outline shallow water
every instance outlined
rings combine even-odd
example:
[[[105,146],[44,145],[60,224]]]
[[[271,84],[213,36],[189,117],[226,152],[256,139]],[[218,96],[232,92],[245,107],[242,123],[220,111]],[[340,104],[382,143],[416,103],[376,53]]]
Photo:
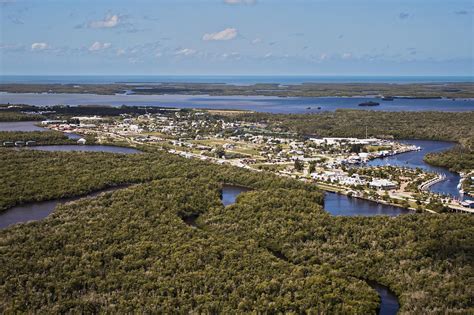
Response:
[[[226,206],[234,204],[236,201],[236,199],[240,193],[242,193],[251,190],[251,189],[244,187],[240,186],[228,185],[224,185],[222,189],[222,193],[221,198],[223,205]]]
[[[57,205],[85,198],[92,198],[102,193],[109,192],[128,187],[128,185],[124,185],[122,186],[112,187],[97,191],[83,196],[59,199],[47,201],[34,202],[16,206],[8,209],[0,213],[0,230],[14,224],[40,220],[46,217],[53,212]]]
[[[410,210],[399,207],[381,204],[376,202],[350,197],[345,195],[328,192],[326,192],[324,200],[324,209],[331,214],[337,216],[373,216],[378,215],[395,216],[412,213]]]
[[[461,178],[458,173],[452,172],[445,168],[432,166],[424,162],[423,158],[427,153],[443,151],[452,148],[456,143],[441,141],[419,140],[401,140],[401,142],[421,147],[421,151],[414,151],[383,158],[373,160],[366,164],[372,166],[381,166],[388,165],[413,168],[420,168],[426,171],[443,174],[447,177],[442,181],[430,187],[431,192],[446,194],[458,198],[462,198],[457,187]]]
[[[0,122],[0,131],[47,131],[48,129],[37,126],[35,125],[41,122],[37,121],[22,121],[20,122]]]
[[[377,291],[381,300],[380,308],[377,315],[396,315],[399,309],[399,304],[397,296],[387,287],[378,283],[374,281],[366,281],[373,289]]]
[[[57,104],[80,105],[86,105],[90,104],[118,106],[125,104],[131,106],[158,106],[180,108],[197,108],[220,109],[249,110],[261,112],[280,113],[317,113],[323,111],[333,111],[337,109],[367,109],[357,104],[375,99],[368,97],[277,97],[255,96],[210,96],[176,95],[130,95],[126,94],[112,95],[78,94],[46,94],[24,93],[0,93],[0,103],[18,103],[34,105],[53,105]],[[380,101],[380,106],[370,107],[370,110],[397,111],[425,111],[429,110],[442,111],[474,111],[474,99],[460,99],[456,100],[446,99],[396,99],[392,101]]]

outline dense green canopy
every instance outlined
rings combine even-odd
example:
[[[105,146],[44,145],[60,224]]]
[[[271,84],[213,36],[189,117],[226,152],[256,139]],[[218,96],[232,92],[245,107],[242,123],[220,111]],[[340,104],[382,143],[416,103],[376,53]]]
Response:
[[[332,217],[322,209],[322,195],[311,185],[269,174],[210,164],[155,152],[127,155],[99,153],[13,151],[4,149],[0,151],[1,163],[0,201],[3,207],[31,200],[41,200],[77,194],[123,183],[142,183],[92,199],[85,199],[58,207],[48,218],[38,222],[17,225],[0,231],[0,312],[134,312],[179,313],[294,312],[366,314],[375,312],[378,304],[377,294],[361,279],[372,279],[387,285],[399,295],[403,313],[472,312],[473,238],[474,217],[464,215],[439,215],[417,214],[395,217]],[[253,191],[241,195],[235,205],[224,208],[219,200],[222,183],[231,183],[252,187]],[[198,213],[197,228],[188,225],[180,218]]]

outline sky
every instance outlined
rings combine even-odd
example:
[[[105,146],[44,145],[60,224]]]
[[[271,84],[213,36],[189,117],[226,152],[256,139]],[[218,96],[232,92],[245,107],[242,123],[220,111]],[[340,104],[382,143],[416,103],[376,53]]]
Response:
[[[474,0],[312,0],[137,0],[133,1],[113,0],[0,0],[0,73],[6,75],[239,75],[474,75]]]

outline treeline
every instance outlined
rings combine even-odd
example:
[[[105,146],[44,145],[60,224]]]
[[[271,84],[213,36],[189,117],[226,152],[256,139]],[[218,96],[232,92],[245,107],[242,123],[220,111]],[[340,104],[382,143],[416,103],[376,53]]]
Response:
[[[144,182],[156,179],[183,176],[190,178],[202,176],[214,177],[220,182],[232,184],[238,184],[252,188],[275,187],[292,187],[316,190],[313,186],[297,181],[288,180],[270,173],[256,173],[228,166],[216,166],[197,160],[186,160],[173,155],[161,152],[154,152],[154,148],[144,147],[140,149],[151,152],[146,154],[131,154],[127,155],[98,152],[48,152],[25,150],[18,151],[6,148],[0,148],[0,201],[0,211],[18,204],[33,201],[47,200],[86,194],[93,191],[120,184]]]
[[[135,312],[152,313],[273,313],[374,314],[378,304],[377,294],[361,279],[370,279],[389,286],[400,297],[402,313],[469,313],[473,311],[472,296],[473,259],[474,247],[472,243],[474,218],[467,215],[439,215],[417,214],[395,217],[332,217],[322,209],[322,194],[312,185],[270,174],[181,158],[149,148],[147,153],[126,155],[99,153],[13,151],[0,150],[0,198],[2,207],[32,200],[43,200],[79,194],[122,183],[154,181],[100,196],[61,206],[43,221],[13,226],[0,232],[0,312],[113,313]],[[223,182],[251,187],[253,191],[242,194],[234,205],[224,208],[219,199]],[[181,218],[198,214],[198,228],[187,226]]]
[[[474,150],[471,150],[466,147],[460,146],[458,145],[451,149],[446,151],[427,154],[424,158],[425,162],[435,166],[445,167],[457,172],[468,171],[474,170]]]
[[[279,114],[257,113],[247,113],[239,115],[234,119],[257,122],[266,121],[271,128],[294,132],[303,135],[323,137],[365,137],[367,132],[369,137],[375,137],[403,139],[449,140],[463,143],[474,137],[474,112],[394,112],[339,109],[333,112],[325,112],[317,114]]]
[[[12,117],[11,121],[18,120],[14,117],[23,117],[21,116],[34,117],[41,119],[52,118],[68,116],[91,116],[95,115],[104,116],[118,116],[122,114],[130,114],[135,115],[160,113],[164,114],[173,111],[169,109],[155,106],[128,106],[124,105],[115,107],[102,105],[82,105],[74,106],[64,105],[44,106],[40,107],[36,106],[19,104],[12,108],[8,109],[8,112],[4,112],[0,111],[0,121],[9,121],[9,117]],[[26,110],[33,112],[51,112],[41,115],[43,116],[30,115],[22,114],[21,112]],[[6,106],[6,104],[0,104],[0,108]],[[183,109],[180,111],[187,111],[189,110]],[[2,114],[5,114],[4,118],[2,119]],[[32,118],[26,120],[37,120]]]
[[[8,142],[23,141],[23,142],[30,141],[36,141],[35,145],[63,144],[73,144],[77,142],[70,139],[63,133],[58,131],[6,131],[0,131],[0,146],[2,146],[4,142]]]
[[[33,121],[45,119],[45,117],[41,115],[37,115],[25,114],[18,111],[5,111],[0,108],[0,122],[17,121]]]

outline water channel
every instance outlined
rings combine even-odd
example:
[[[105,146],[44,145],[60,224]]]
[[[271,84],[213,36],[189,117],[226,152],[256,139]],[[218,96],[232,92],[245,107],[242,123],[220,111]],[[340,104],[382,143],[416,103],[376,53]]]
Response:
[[[104,189],[82,196],[37,202],[26,203],[26,204],[15,206],[0,213],[0,230],[14,224],[40,220],[48,216],[59,205],[85,198],[92,198],[97,196],[102,193],[116,191],[116,190],[128,187],[128,185],[123,185],[119,186]]]

